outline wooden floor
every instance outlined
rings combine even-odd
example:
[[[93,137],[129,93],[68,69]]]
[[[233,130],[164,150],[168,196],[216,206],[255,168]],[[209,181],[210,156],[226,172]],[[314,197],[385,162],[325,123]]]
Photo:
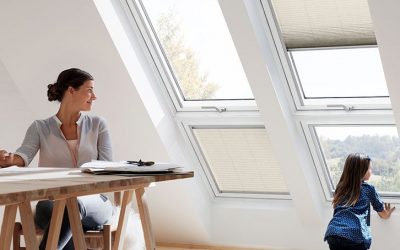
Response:
[[[169,247],[156,247],[156,250],[193,250],[193,248],[185,248]],[[210,248],[196,248],[196,250],[210,250]]]
[[[232,247],[228,247],[206,246],[197,245],[177,244],[164,244],[160,243],[162,244],[157,244],[156,250],[273,250],[271,249],[265,249],[247,248]]]
[[[216,247],[164,247],[166,246],[160,247],[161,246],[157,247],[156,246],[156,250],[262,250],[262,249],[240,248],[234,248],[224,247],[220,248]],[[263,249],[264,250],[273,250],[271,249]]]
[[[267,249],[262,249],[248,248],[244,248],[226,247],[222,247],[196,246],[181,246],[183,247],[177,246],[158,246],[157,245],[156,250],[274,250],[269,248]]]

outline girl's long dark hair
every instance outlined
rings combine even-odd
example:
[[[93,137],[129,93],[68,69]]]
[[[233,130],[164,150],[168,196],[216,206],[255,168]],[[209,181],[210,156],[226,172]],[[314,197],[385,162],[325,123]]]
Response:
[[[336,188],[332,204],[333,204],[334,209],[337,205],[342,204],[346,206],[351,206],[355,205],[359,198],[361,190],[361,186],[363,179],[369,168],[371,160],[367,155],[358,153],[353,153],[347,156],[345,163],[343,171],[339,181]]]

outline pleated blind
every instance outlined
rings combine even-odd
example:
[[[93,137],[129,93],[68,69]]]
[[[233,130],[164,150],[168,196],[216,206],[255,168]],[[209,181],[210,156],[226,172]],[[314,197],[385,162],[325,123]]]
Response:
[[[193,131],[218,187],[221,192],[261,193],[289,193],[279,165],[274,154],[265,129],[261,128],[222,128],[213,129],[194,128]]]
[[[285,45],[287,49],[300,48],[327,47],[361,45],[376,45],[376,41],[375,37],[367,0],[271,0],[274,11],[278,21]]]

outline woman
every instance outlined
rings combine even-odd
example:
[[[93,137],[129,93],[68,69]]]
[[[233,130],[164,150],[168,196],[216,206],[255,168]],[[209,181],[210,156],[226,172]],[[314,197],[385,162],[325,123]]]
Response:
[[[364,250],[369,249],[371,244],[370,221],[370,205],[376,211],[381,218],[388,219],[395,208],[390,205],[382,202],[374,186],[366,183],[372,175],[372,163],[370,158],[366,155],[358,153],[351,153],[346,159],[341,177],[337,185],[333,199],[334,214],[327,228],[324,239],[328,242],[330,250]]]
[[[75,68],[71,68],[60,73],[56,82],[48,85],[48,101],[60,101],[59,111],[55,115],[47,119],[34,121],[28,129],[24,140],[20,148],[14,153],[10,153],[5,150],[0,150],[0,168],[15,165],[23,167],[28,166],[39,150],[39,167],[77,167],[94,159],[112,161],[112,152],[110,136],[105,121],[99,117],[82,114],[81,111],[90,111],[93,102],[96,98],[93,78],[88,72]],[[99,229],[111,218],[113,210],[111,202],[103,195],[91,195],[77,198],[84,229]],[[51,213],[53,206],[53,201],[39,201],[36,207],[35,222],[45,233],[40,245],[40,249],[45,249]],[[74,249],[67,211],[64,216],[57,249]]]

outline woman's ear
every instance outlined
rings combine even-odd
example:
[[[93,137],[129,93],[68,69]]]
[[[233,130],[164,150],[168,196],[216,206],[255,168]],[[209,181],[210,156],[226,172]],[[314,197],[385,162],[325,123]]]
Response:
[[[73,87],[69,86],[67,90],[68,93],[72,94],[76,91],[75,90]]]

